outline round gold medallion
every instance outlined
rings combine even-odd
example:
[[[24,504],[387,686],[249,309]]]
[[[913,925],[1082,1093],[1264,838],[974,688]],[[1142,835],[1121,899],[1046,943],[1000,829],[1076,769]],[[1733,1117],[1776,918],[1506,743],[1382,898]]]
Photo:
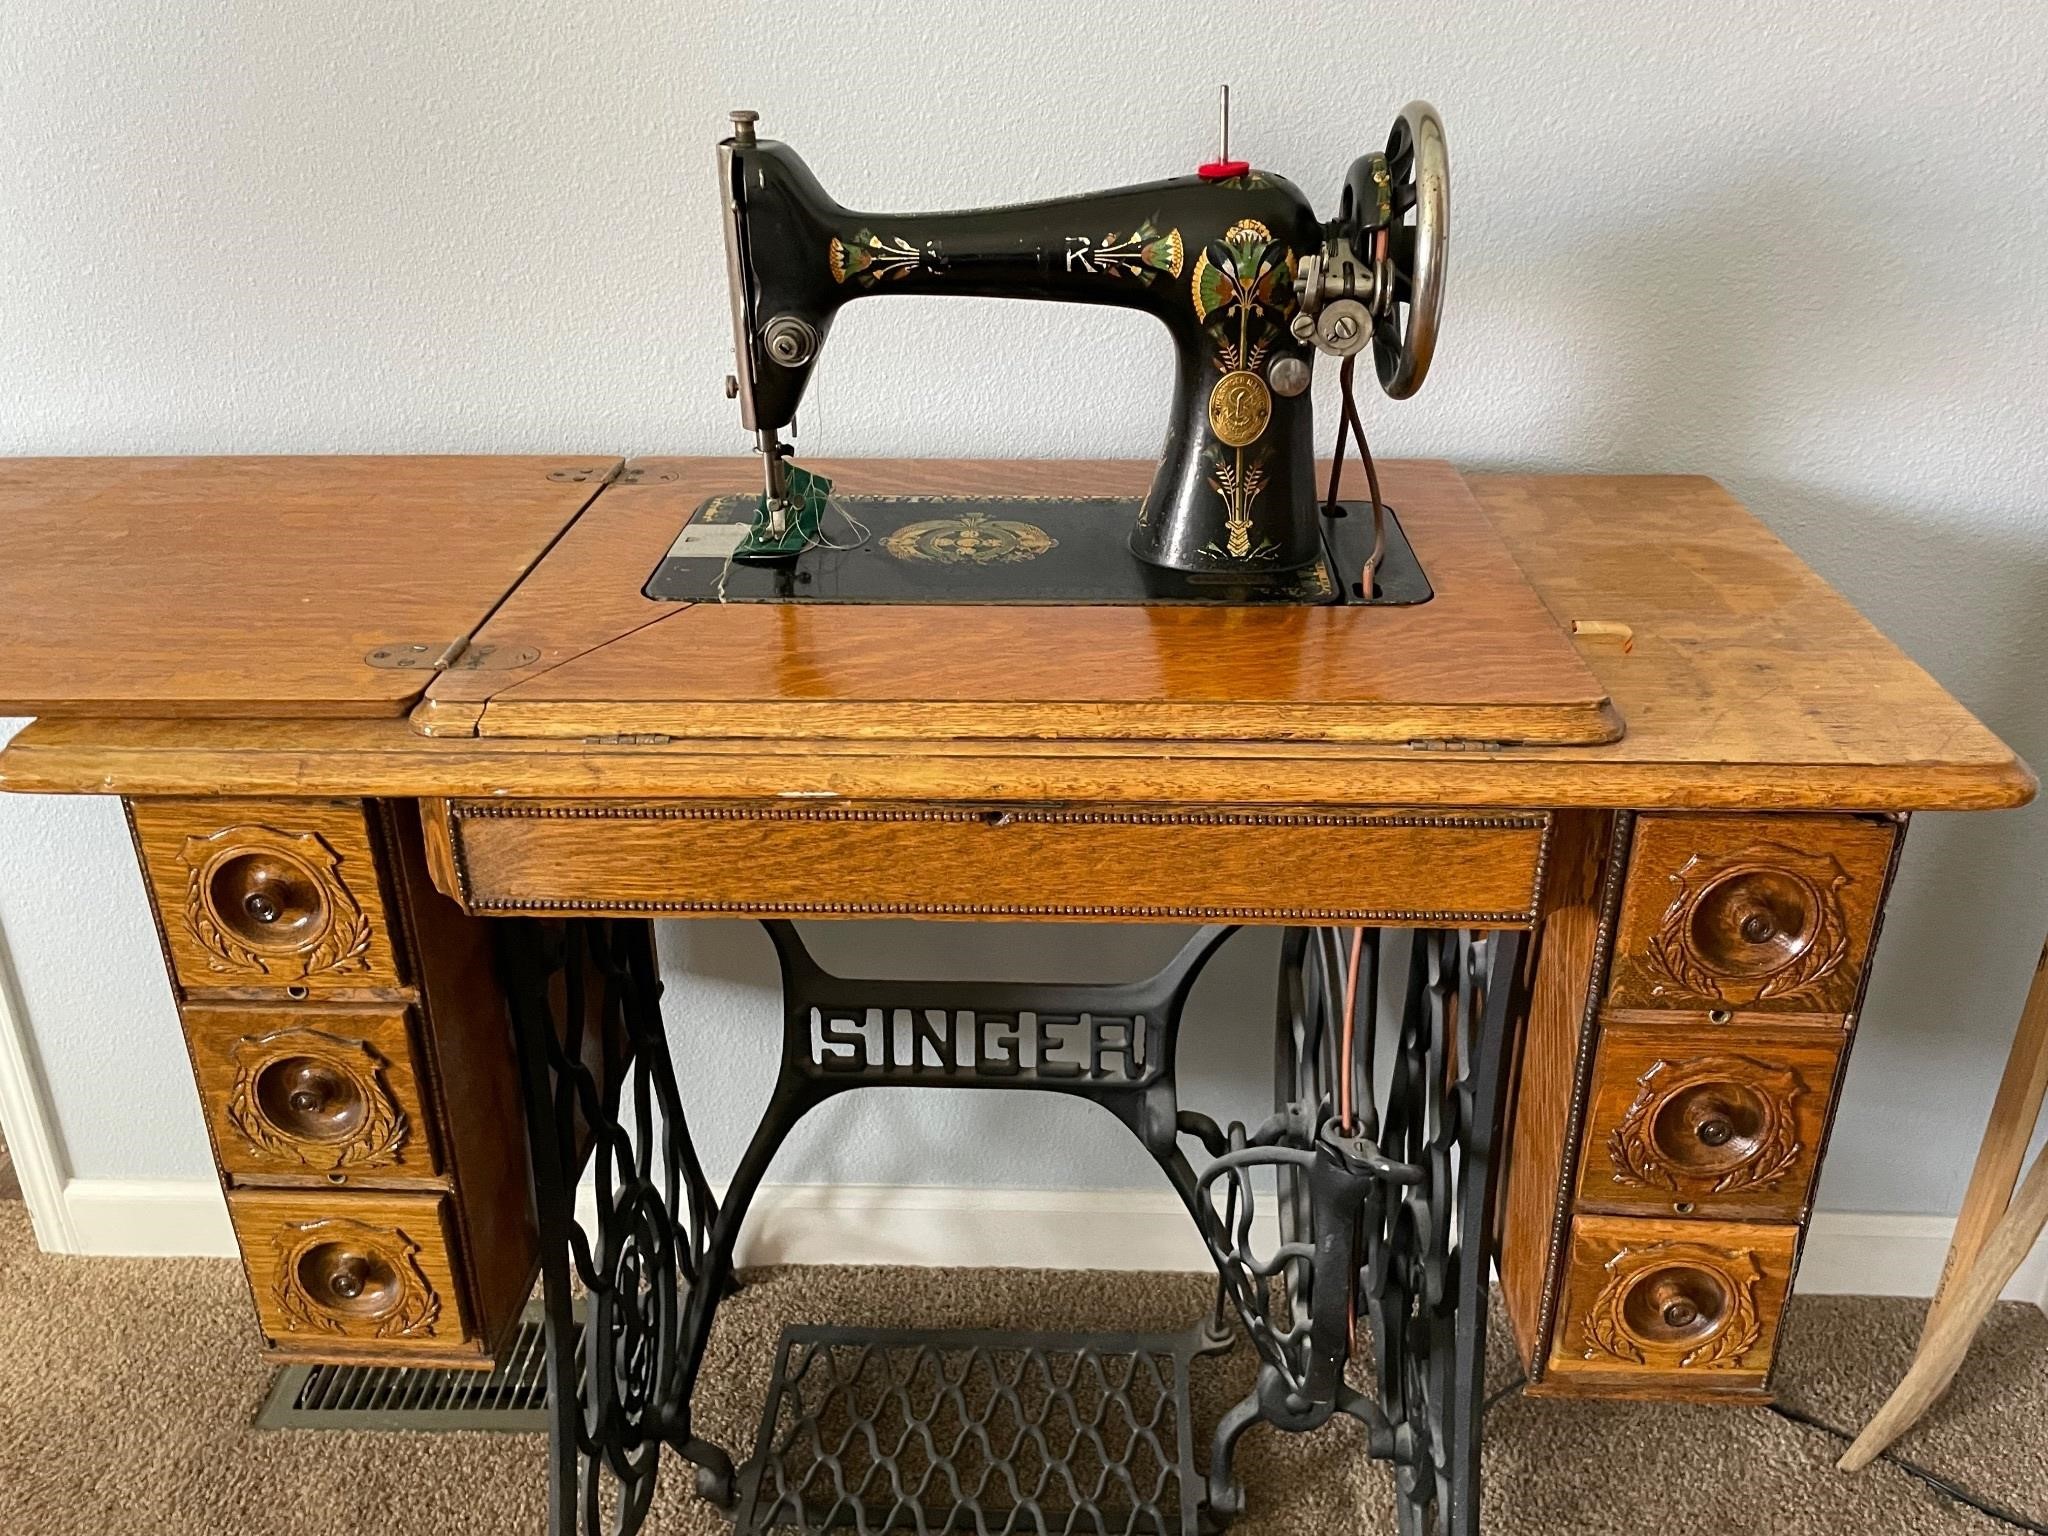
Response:
[[[1214,434],[1225,446],[1242,447],[1253,442],[1263,433],[1271,416],[1272,400],[1267,385],[1257,374],[1246,370],[1234,370],[1223,375],[1212,391],[1208,406],[1209,421]]]

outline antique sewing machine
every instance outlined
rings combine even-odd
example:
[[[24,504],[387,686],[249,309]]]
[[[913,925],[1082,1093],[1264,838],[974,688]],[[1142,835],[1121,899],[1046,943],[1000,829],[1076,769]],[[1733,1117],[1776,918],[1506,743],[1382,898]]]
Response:
[[[1447,251],[1448,169],[1442,124],[1427,103],[1411,103],[1398,117],[1384,149],[1355,160],[1327,224],[1288,180],[1230,158],[1228,87],[1224,87],[1220,155],[1191,176],[1042,202],[943,214],[861,214],[833,202],[790,147],[756,137],[756,113],[737,111],[719,157],[736,369],[727,382],[762,458],[764,494],[698,519],[696,546],[718,516],[747,524],[738,544],[714,543],[737,563],[792,567],[812,555],[804,581],[722,583],[720,596],[915,601],[901,570],[905,559],[951,566],[938,590],[950,601],[1421,601],[1428,591],[1394,519],[1392,560],[1375,478],[1369,515],[1345,523],[1334,473],[1326,497],[1315,488],[1310,388],[1317,353],[1342,360],[1337,462],[1349,437],[1367,454],[1352,395],[1353,361],[1369,349],[1383,390],[1404,399],[1424,383],[1435,347]],[[791,463],[782,432],[793,424],[839,309],[854,299],[895,294],[996,296],[1131,308],[1158,317],[1173,338],[1176,362],[1172,410],[1158,471],[1140,502],[1040,505],[1029,522],[1013,507],[964,507],[964,518],[933,523],[929,505],[865,501],[856,526],[873,539],[870,559],[834,560],[847,546],[825,526],[828,487]],[[696,599],[686,551],[651,596]]]
[[[488,457],[0,460],[0,711],[39,717],[0,753],[0,788],[123,796],[265,1351],[341,1394],[411,1393],[428,1372],[511,1361],[537,1273],[544,1298],[552,1530],[628,1536],[649,1521],[663,1465],[680,1455],[745,1536],[785,1529],[1212,1532],[1241,1511],[1240,1437],[1352,1421],[1360,1451],[1390,1462],[1402,1536],[1475,1536],[1490,1260],[1530,1394],[1762,1403],[1907,813],[2020,805],[2036,788],[2025,765],[1707,479],[1465,474],[1435,461],[1371,465],[1350,386],[1366,351],[1387,394],[1411,395],[1429,372],[1444,282],[1447,176],[1442,125],[1419,103],[1352,169],[1327,223],[1279,177],[1222,155],[1193,177],[1018,207],[912,217],[847,212],[743,112],[719,151],[740,409],[760,458]],[[1114,1335],[792,1326],[778,1343],[755,1438],[693,1411],[751,1211],[791,1130],[827,1098],[872,1087],[1064,1093],[1100,1104],[1142,1143],[1191,1220],[1218,1278],[1215,1314],[1179,1332]],[[1160,463],[793,461],[785,441],[841,304],[892,293],[1001,295],[1132,307],[1160,317],[1176,344],[1175,399]],[[1115,984],[845,977],[824,970],[796,922],[873,918],[1200,925],[1154,976]],[[728,1167],[699,1159],[686,1100],[719,1088],[729,1044],[663,1015],[654,919],[760,921],[782,983],[781,1043],[766,1112]],[[1176,1066],[1184,1005],[1218,950],[1276,929],[1274,1010],[1238,1027],[1274,1031],[1272,1114],[1226,1124],[1181,1101]],[[1318,353],[1341,360],[1331,477],[1317,485],[1308,387]],[[1197,1433],[1191,1378],[1235,1368],[1237,1404]]]

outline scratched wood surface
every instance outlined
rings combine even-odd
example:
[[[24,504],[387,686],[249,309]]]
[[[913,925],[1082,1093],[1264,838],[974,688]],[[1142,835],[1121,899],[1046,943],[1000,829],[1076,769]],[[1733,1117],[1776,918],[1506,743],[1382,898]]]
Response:
[[[0,714],[151,716],[397,715],[416,700],[437,656],[466,638],[593,495],[619,461],[600,457],[0,458]],[[392,644],[423,647],[420,671],[371,666],[369,652]]]
[[[1390,463],[1381,479],[1436,593],[1416,607],[1288,606],[785,605],[651,602],[637,593],[678,531],[710,495],[747,490],[757,469],[747,460],[635,460],[640,483],[619,486],[479,635],[482,643],[544,655],[527,676],[455,678],[430,690],[429,719],[488,690],[478,730],[489,737],[660,733],[701,737],[1268,738],[1399,741],[1428,738],[1563,742],[1609,741],[1621,730],[1601,690],[1448,464]],[[933,494],[1142,495],[1151,467],[1131,461],[820,461],[841,491]]]
[[[1609,745],[1468,753],[1254,738],[1238,741],[734,739],[587,744],[580,740],[424,738],[402,721],[149,721],[107,708],[98,719],[38,721],[0,755],[0,788],[203,795],[229,783],[249,794],[475,795],[510,791],[543,795],[739,797],[757,794],[874,798],[1843,810],[1992,809],[2026,803],[2037,785],[2028,767],[1713,482],[1689,477],[1470,476],[1467,483],[1558,621],[1626,624],[1634,644],[1587,636],[1578,648],[1629,724],[1625,738]],[[604,558],[585,538],[639,508],[644,527],[606,535],[629,543],[672,516],[622,483],[609,489],[547,561]],[[494,683],[445,673],[433,688],[475,716]],[[529,581],[498,613],[506,627],[545,591]],[[610,598],[628,612],[636,602],[645,571],[622,574]],[[599,634],[618,618],[593,615]]]

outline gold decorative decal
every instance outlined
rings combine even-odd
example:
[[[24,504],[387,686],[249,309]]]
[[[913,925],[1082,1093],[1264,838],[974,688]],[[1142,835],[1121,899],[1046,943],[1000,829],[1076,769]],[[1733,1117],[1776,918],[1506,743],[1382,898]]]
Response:
[[[828,244],[828,265],[835,282],[844,283],[852,278],[867,286],[886,278],[906,276],[924,264],[925,253],[900,237],[883,237],[863,228],[848,241],[833,237]]]
[[[1809,854],[1778,844],[1757,844],[1729,856],[1713,858],[1697,854],[1669,878],[1676,891],[1647,947],[1651,965],[1677,988],[1721,1002],[1742,1003],[1793,997],[1812,989],[1841,966],[1848,953],[1848,930],[1839,893],[1851,878],[1833,855]]]
[[[1790,1173],[1804,1149],[1796,1134],[1794,1106],[1805,1088],[1796,1072],[1737,1055],[1711,1055],[1684,1061],[1658,1060],[1638,1079],[1639,1091],[1619,1125],[1608,1135],[1607,1150],[1615,1183],[1690,1193],[1722,1194],[1771,1186]]]
[[[1294,269],[1293,257],[1284,248],[1273,244],[1270,229],[1259,221],[1246,219],[1231,226],[1220,242],[1213,242],[1198,255],[1191,275],[1190,288],[1197,319],[1205,322],[1210,315],[1245,301],[1253,310],[1274,302],[1278,276],[1283,272],[1291,280]]]
[[[990,518],[983,512],[967,511],[958,516],[908,524],[888,536],[883,546],[887,553],[900,560],[958,564],[1016,563],[1031,560],[1056,547],[1057,541],[1035,525],[1015,520]]]
[[[433,1335],[442,1307],[418,1262],[419,1247],[403,1231],[379,1228],[353,1219],[330,1218],[289,1225],[275,1241],[276,1268],[271,1294],[290,1331],[306,1330],[354,1338],[393,1339]]]
[[[241,825],[187,838],[180,855],[189,872],[184,916],[194,939],[207,954],[212,971],[299,975],[367,970],[372,927],[341,873],[342,857],[332,845],[315,832],[293,833],[262,825]]]
[[[1758,1342],[1762,1331],[1754,1293],[1762,1275],[1753,1250],[1720,1250],[1693,1243],[1659,1242],[1617,1251],[1605,1264],[1609,1277],[1582,1323],[1583,1357],[1592,1361],[1604,1356],[1630,1363],[1665,1368],[1736,1368]]]
[[[237,1072],[226,1110],[227,1122],[255,1149],[274,1158],[290,1159],[320,1171],[342,1170],[389,1162],[406,1142],[409,1122],[384,1082],[385,1059],[366,1042],[311,1029],[291,1028],[239,1039],[232,1050]]]
[[[1210,484],[1225,504],[1225,537],[1221,546],[1211,541],[1201,551],[1213,559],[1247,562],[1270,560],[1281,547],[1273,538],[1255,538],[1252,508],[1267,479],[1264,450],[1251,456],[1245,451],[1264,436],[1274,405],[1262,374],[1293,300],[1294,258],[1263,223],[1248,219],[1233,224],[1220,239],[1206,244],[1194,263],[1189,286],[1198,320],[1221,322],[1213,361],[1223,376],[1212,390],[1207,413],[1216,442]],[[1254,336],[1253,319],[1259,319],[1261,334]],[[1233,335],[1227,321],[1236,319]]]
[[[1254,441],[1264,432],[1272,413],[1272,399],[1266,383],[1255,373],[1241,369],[1225,373],[1212,390],[1208,405],[1208,415],[1212,431],[1221,442],[1234,448],[1242,447]]]
[[[1066,237],[1065,266],[1068,272],[1097,272],[1134,275],[1148,280],[1159,272],[1177,280],[1183,271],[1184,249],[1178,227],[1161,234],[1148,220],[1127,237],[1108,233],[1099,243],[1081,235]]]

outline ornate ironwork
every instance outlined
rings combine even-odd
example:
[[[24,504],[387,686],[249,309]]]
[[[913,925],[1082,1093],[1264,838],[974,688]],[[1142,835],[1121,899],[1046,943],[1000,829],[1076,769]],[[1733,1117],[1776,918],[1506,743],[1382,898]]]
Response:
[[[720,1283],[709,1260],[717,1209],[689,1136],[663,1027],[651,928],[645,923],[589,919],[557,923],[514,919],[497,925],[497,952],[510,1003],[524,1086],[548,1342],[548,1390],[554,1413],[550,1452],[550,1526],[555,1534],[637,1531],[652,1501],[663,1444],[697,1465],[699,1491],[725,1505],[733,1498],[733,1466],[726,1452],[690,1434],[691,1399],[700,1352],[690,1349],[699,1313],[707,1319]],[[587,1167],[595,1188],[596,1231],[587,1233],[575,1215],[576,1187]],[[571,1271],[586,1293],[583,1323],[577,1320]]]
[[[1149,1150],[1189,1209],[1217,1265],[1220,1292],[1206,1347],[1227,1346],[1226,1314],[1234,1313],[1260,1357],[1256,1387],[1215,1429],[1206,1488],[1188,1480],[1177,1506],[1225,1522],[1243,1506],[1232,1463],[1240,1436],[1256,1422],[1300,1432],[1342,1413],[1365,1425],[1368,1451],[1396,1464],[1401,1532],[1475,1536],[1492,1157],[1500,1119],[1503,1042],[1521,1001],[1520,934],[1417,929],[1409,942],[1407,998],[1394,1020],[1379,1005],[1382,932],[1360,931],[1355,978],[1337,929],[1289,929],[1282,950],[1274,1114],[1254,1130],[1179,1108],[1174,1064],[1180,1020],[1198,975],[1234,929],[1202,927],[1158,974],[1137,982],[1087,985],[843,978],[821,969],[789,922],[765,922],[782,968],[783,1060],[769,1103],[721,1203],[714,1201],[690,1142],[662,1025],[650,930],[643,922],[501,922],[499,948],[522,1055],[549,1329],[554,1531],[629,1536],[644,1522],[664,1444],[697,1465],[699,1492],[730,1508],[743,1488],[757,1505],[770,1427],[747,1468],[691,1432],[690,1399],[747,1210],[778,1148],[806,1112],[836,1094],[874,1085],[1052,1091],[1087,1097],[1113,1113]],[[1378,1390],[1368,1396],[1344,1382],[1362,1322],[1373,1338]],[[586,1160],[595,1164],[596,1229],[577,1224],[573,1192]],[[589,1291],[588,1361],[578,1372],[571,1274]],[[1281,1237],[1266,1253],[1255,1235],[1260,1199],[1278,1199]],[[1045,1336],[1032,1346],[1099,1360],[1106,1342]],[[863,1530],[894,1528],[856,1500],[837,1514]],[[892,1336],[894,1348],[944,1351],[949,1335]],[[920,1487],[952,1486],[961,1469],[943,1457]],[[1043,1526],[1020,1492],[1016,1530]],[[939,1520],[922,1495],[890,1505]]]

